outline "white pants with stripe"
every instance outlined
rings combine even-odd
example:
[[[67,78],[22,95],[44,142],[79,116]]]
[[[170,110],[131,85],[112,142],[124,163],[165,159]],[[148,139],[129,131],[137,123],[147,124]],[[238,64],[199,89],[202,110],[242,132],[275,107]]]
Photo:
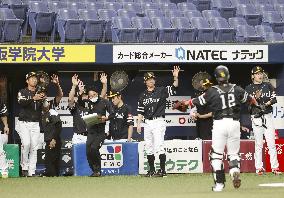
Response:
[[[225,145],[227,148],[227,153],[230,161],[236,160],[240,160],[239,154],[240,144],[240,122],[231,118],[224,118],[220,120],[214,120],[213,122],[212,139],[212,149],[217,153],[222,154],[224,153]],[[216,170],[221,170],[221,167],[223,163],[221,160],[217,160],[212,162],[213,169]]]
[[[156,154],[160,155],[165,153],[164,148],[164,139],[166,128],[166,123],[164,119],[165,118],[156,118],[158,119],[150,120],[145,119],[144,133],[145,147],[147,155],[151,155]]]
[[[252,121],[252,126],[255,138],[255,169],[259,169],[263,167],[262,155],[263,145],[263,135],[265,136],[265,140],[266,140],[269,151],[270,157],[271,168],[275,169],[279,167],[279,164],[277,158],[277,154],[275,142],[275,129],[273,123],[272,113],[268,113],[270,114],[264,114],[261,118],[257,118],[251,117]]]
[[[22,170],[28,170],[29,177],[35,174],[37,159],[37,153],[38,147],[40,140],[40,131],[39,122],[29,122],[19,121],[16,125],[16,130],[18,133],[20,137],[21,141],[21,164]]]
[[[8,135],[4,134],[1,134],[1,130],[0,133],[0,172],[7,171],[8,169],[8,164],[6,158],[6,156],[3,146],[8,143]]]

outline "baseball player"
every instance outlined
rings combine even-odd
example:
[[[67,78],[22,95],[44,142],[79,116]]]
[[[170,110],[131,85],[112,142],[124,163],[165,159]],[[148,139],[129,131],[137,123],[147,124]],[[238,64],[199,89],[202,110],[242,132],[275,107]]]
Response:
[[[218,85],[210,87],[203,95],[185,102],[191,106],[209,105],[213,113],[213,117],[212,144],[212,148],[210,154],[210,159],[214,178],[215,186],[211,187],[213,191],[222,191],[225,185],[225,175],[223,163],[223,153],[226,145],[229,161],[230,175],[233,181],[233,185],[235,188],[239,188],[241,184],[240,175],[240,159],[239,155],[240,141],[240,105],[248,101],[256,104],[255,99],[249,96],[247,92],[240,87],[234,84],[230,84],[229,81],[230,76],[228,68],[225,66],[220,65],[215,70],[215,75]]]
[[[89,114],[89,111],[85,104],[85,103],[88,99],[88,96],[83,83],[78,77],[79,76],[75,74],[72,78],[72,87],[69,94],[68,102],[68,106],[73,117],[73,126],[74,134],[72,138],[72,142],[73,144],[86,143],[87,137],[87,129],[85,123],[82,118],[85,115]],[[103,86],[101,92],[101,96],[105,96],[106,95],[107,87],[107,75],[103,73],[100,79]],[[76,87],[80,88],[79,89],[78,98],[77,102],[75,102]]]
[[[144,134],[144,138],[146,145],[145,150],[146,148],[147,157],[150,169],[145,176],[150,177],[154,176],[161,177],[167,177],[165,168],[166,156],[164,149],[164,137],[166,129],[166,123],[164,119],[165,118],[166,100],[168,97],[176,93],[176,89],[178,86],[178,77],[180,69],[179,66],[174,66],[172,73],[174,80],[172,86],[162,87],[155,87],[155,76],[153,72],[148,72],[144,74],[144,81],[146,86],[146,90],[139,96],[138,106],[137,113],[138,111],[137,132],[141,134],[141,122],[144,116],[145,121]],[[155,158],[155,154],[159,155],[160,163],[160,169],[156,174],[154,164]]]
[[[15,128],[19,135],[21,140],[21,158],[22,176],[36,176],[35,174],[37,159],[37,151],[39,143],[40,131],[40,127],[39,123],[41,114],[43,101],[46,100],[46,91],[44,87],[37,87],[38,83],[37,74],[36,72],[29,72],[26,77],[27,88],[23,89],[18,92],[18,102],[20,106],[19,119],[17,123]],[[58,77],[55,75],[52,76],[52,81],[56,86],[59,89],[57,95],[54,99],[50,101],[50,107],[53,108],[58,105],[63,95],[61,87],[60,88]]]
[[[6,157],[5,152],[3,148],[4,144],[7,144],[8,140],[9,128],[7,120],[7,117],[8,113],[7,108],[5,104],[1,102],[0,105],[0,115],[1,119],[0,128],[0,170],[2,178],[7,178],[8,176],[8,164],[6,160]]]
[[[263,109],[263,114],[258,116],[256,115],[251,115],[252,125],[253,130],[255,138],[255,166],[257,175],[262,175],[265,173],[265,169],[263,167],[262,157],[263,141],[263,136],[264,134],[269,150],[271,167],[274,174],[277,175],[282,174],[279,170],[279,164],[277,158],[277,153],[275,143],[275,129],[273,125],[272,116],[272,112],[273,110],[272,105],[277,102],[274,87],[268,82],[263,82],[264,77],[263,70],[260,66],[257,66],[252,69],[251,74],[252,83],[245,88],[247,92],[255,97],[258,103]]]
[[[107,97],[111,98],[112,102],[114,106],[113,111],[114,117],[110,122],[109,129],[110,135],[114,141],[115,140],[127,139],[128,142],[132,142],[131,141],[133,130],[134,120],[129,106],[123,102],[122,96],[120,92],[110,92],[109,96]]]

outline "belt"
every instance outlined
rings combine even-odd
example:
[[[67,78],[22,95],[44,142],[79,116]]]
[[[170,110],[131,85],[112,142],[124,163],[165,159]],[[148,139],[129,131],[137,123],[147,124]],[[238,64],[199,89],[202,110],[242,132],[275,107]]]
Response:
[[[158,116],[156,117],[152,117],[146,119],[148,120],[155,120],[161,118],[165,118],[165,116]]]

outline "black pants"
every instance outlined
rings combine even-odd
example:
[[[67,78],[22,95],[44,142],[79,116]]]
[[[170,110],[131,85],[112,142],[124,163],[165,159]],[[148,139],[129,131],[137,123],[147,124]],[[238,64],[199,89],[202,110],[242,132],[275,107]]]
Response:
[[[60,165],[61,147],[61,139],[56,139],[56,144],[54,148],[50,149],[49,145],[50,143],[50,141],[47,141],[46,143],[45,152],[45,156],[46,176],[59,176],[60,170]]]
[[[87,139],[86,148],[86,152],[87,158],[89,165],[92,170],[92,171],[96,173],[101,171],[101,157],[99,149],[100,149],[106,137],[104,130],[104,127],[103,130],[99,130],[88,132]]]

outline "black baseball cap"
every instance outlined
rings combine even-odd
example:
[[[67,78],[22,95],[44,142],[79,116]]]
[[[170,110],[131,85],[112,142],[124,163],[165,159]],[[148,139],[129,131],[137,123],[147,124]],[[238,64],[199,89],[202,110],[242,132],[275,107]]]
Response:
[[[153,72],[146,72],[144,75],[144,81],[145,81],[151,78],[155,78],[155,76]]]
[[[30,73],[26,74],[26,80],[33,76],[37,76],[36,72],[28,72]]]
[[[251,74],[255,74],[260,72],[263,73],[264,72],[263,68],[259,66],[255,66],[251,71]]]
[[[113,97],[121,95],[122,94],[118,91],[110,91],[109,95],[108,93],[108,98],[113,98]]]

